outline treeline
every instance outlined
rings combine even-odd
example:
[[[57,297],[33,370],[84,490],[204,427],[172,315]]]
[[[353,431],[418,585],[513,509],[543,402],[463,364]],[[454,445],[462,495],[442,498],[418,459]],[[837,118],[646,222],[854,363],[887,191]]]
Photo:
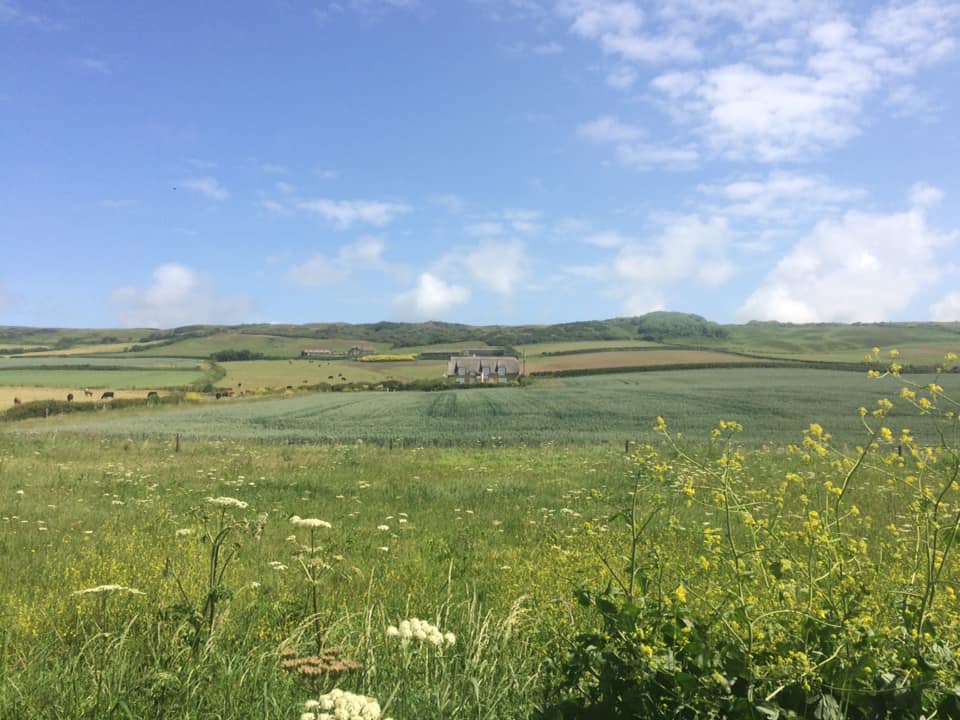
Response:
[[[210,354],[210,359],[215,362],[247,361],[254,360],[260,360],[265,358],[264,353],[251,351],[246,349],[227,349]]]

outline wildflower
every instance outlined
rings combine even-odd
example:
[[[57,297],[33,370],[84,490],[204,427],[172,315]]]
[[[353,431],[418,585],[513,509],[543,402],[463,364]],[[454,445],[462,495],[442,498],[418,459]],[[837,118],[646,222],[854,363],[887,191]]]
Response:
[[[332,528],[332,524],[326,521],[314,518],[302,518],[296,515],[295,515],[290,518],[290,522],[297,527],[302,527],[314,529],[317,528]]]
[[[389,531],[389,526],[384,524],[382,524],[377,526],[377,530],[384,532]]]
[[[248,503],[228,496],[222,496],[218,497],[206,497],[206,503],[226,509],[228,508],[245,509],[248,507]]]
[[[274,570],[280,572],[287,570],[287,566],[278,561],[271,561],[267,564]]]
[[[176,536],[179,537],[189,536],[192,532],[192,529],[188,528],[181,528],[176,531]]]
[[[105,584],[72,592],[73,595],[96,594],[100,594],[116,592],[125,592],[138,595],[145,595],[146,593],[136,589],[116,584]]]
[[[426,643],[439,648],[445,645],[450,646],[455,645],[456,637],[452,632],[442,633],[439,627],[419,618],[413,618],[408,620],[404,620],[399,623],[399,627],[393,626],[388,627],[386,633],[388,637],[398,638],[405,643],[415,640],[422,643]]]
[[[677,599],[680,603],[686,603],[687,599],[687,595],[686,590],[683,584],[680,584],[675,591],[675,595]]]
[[[304,711],[300,716],[300,720],[380,720],[382,711],[378,702],[375,698],[355,694],[339,689],[335,689],[330,692],[304,704]]]

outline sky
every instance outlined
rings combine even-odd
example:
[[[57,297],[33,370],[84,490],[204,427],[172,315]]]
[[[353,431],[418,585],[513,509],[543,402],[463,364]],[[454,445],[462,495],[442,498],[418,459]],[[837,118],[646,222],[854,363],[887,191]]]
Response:
[[[715,321],[853,322],[960,319],[960,2],[930,0],[860,3],[820,0],[268,0],[142,3],[54,0],[0,0],[0,325],[75,327],[171,327],[196,323],[446,321],[479,324],[552,323],[637,315],[660,309],[697,313]]]

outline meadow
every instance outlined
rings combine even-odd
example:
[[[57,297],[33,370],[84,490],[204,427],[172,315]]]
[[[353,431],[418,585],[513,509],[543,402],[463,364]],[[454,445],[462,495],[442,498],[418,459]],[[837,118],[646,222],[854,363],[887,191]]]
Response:
[[[83,435],[66,432],[0,432],[0,574],[0,717],[299,718],[306,703],[336,688],[376,699],[385,716],[404,718],[850,718],[956,717],[960,623],[955,535],[960,522],[958,426],[952,405],[937,384],[899,390],[897,383],[812,371],[803,379],[813,409],[849,385],[850,445],[832,437],[841,415],[803,426],[793,417],[792,441],[756,442],[757,418],[744,429],[726,411],[756,411],[746,373],[731,394],[732,370],[703,375],[697,392],[679,400],[662,378],[633,437],[650,439],[625,454],[622,446],[574,445],[384,448],[361,443],[287,445],[248,438],[189,441],[176,453],[171,437],[143,432]],[[365,395],[376,400],[422,396],[434,402],[492,402],[501,395],[526,403],[527,389]],[[916,429],[937,419],[943,434],[939,450],[921,441]],[[589,398],[612,378],[587,378],[578,390]],[[613,378],[616,397],[648,375]],[[188,415],[170,412],[151,415],[151,423]],[[233,406],[263,409],[270,401]],[[673,373],[679,387],[691,373]]]
[[[406,445],[506,445],[556,443],[612,443],[622,447],[626,440],[650,439],[657,415],[668,415],[692,437],[705,437],[718,417],[740,421],[748,428],[747,442],[755,444],[796,442],[800,429],[815,421],[831,428],[838,442],[856,442],[862,430],[856,410],[862,405],[871,405],[889,389],[861,372],[795,369],[730,368],[705,370],[656,371],[538,380],[529,387],[493,387],[431,392],[308,393],[280,399],[229,400],[183,409],[174,408],[140,413],[130,411],[103,413],[94,418],[52,418],[16,423],[16,432],[79,432],[137,438],[168,437],[180,432],[184,438],[254,440],[273,442],[365,442]],[[960,395],[960,376],[948,375],[939,380],[947,390]],[[934,376],[912,376],[918,383],[930,382]],[[923,436],[924,421],[914,429]]]
[[[389,379],[409,380],[441,378],[446,369],[446,361],[435,360],[396,362],[359,362],[350,360],[294,359],[282,360],[236,361],[220,363],[227,375],[217,384],[225,386],[253,390],[260,388],[284,389],[289,385],[296,388],[302,385],[315,385],[321,383],[337,384],[352,382],[376,383]]]

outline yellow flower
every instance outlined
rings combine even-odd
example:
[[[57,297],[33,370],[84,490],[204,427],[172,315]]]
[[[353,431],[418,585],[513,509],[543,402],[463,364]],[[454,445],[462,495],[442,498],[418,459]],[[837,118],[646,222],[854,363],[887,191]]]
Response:
[[[888,443],[892,442],[893,437],[890,429],[886,427],[881,427],[879,432],[883,440]]]
[[[687,599],[687,595],[686,590],[683,584],[680,584],[675,591],[675,595],[677,599],[680,603],[686,603]]]

